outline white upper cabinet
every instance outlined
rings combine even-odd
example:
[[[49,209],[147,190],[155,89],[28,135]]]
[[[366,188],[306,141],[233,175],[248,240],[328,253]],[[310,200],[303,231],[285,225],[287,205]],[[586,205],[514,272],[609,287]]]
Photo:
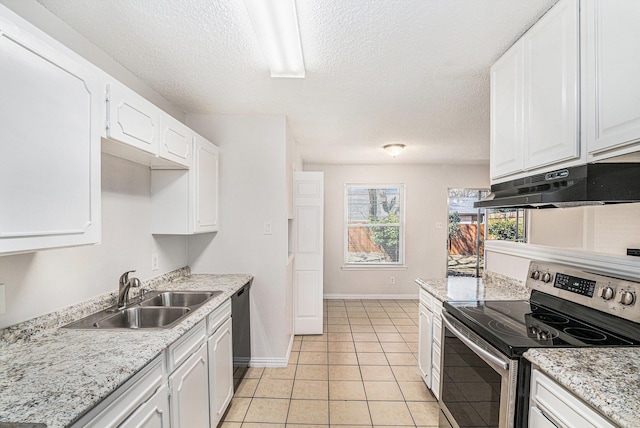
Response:
[[[598,159],[639,150],[638,145],[631,145],[640,141],[640,56],[638,48],[640,37],[640,2],[636,0],[592,0],[585,2],[586,28],[584,38],[586,70],[584,74],[586,82],[586,131],[588,152]]]
[[[172,117],[150,102],[118,81],[111,79],[106,86],[106,134],[107,140],[103,141],[102,150],[107,153],[155,168],[188,168],[191,164],[191,144],[194,133],[188,127]]]
[[[24,252],[40,249],[98,243],[100,239],[100,132],[102,112],[102,88],[99,70],[86,61],[4,7],[0,6],[0,253]]]
[[[548,166],[559,167],[569,161],[576,161],[581,157],[579,130],[579,73],[580,57],[579,34],[579,0],[561,0],[546,14],[491,67],[491,179],[498,179]]]
[[[194,177],[192,190],[195,207],[194,212],[194,232],[213,232],[218,230],[218,206],[219,152],[218,147],[201,137],[196,135],[194,142],[194,170],[192,175]]]
[[[192,162],[192,155],[191,151],[194,132],[185,125],[164,112],[161,116],[161,124],[160,141],[158,153],[160,157],[170,160],[186,167],[190,167]]]
[[[107,83],[107,114],[106,131],[107,137],[124,143],[154,155],[158,153],[158,143],[160,115],[160,110],[144,98],[118,82]]]
[[[524,165],[526,170],[580,157],[579,119],[579,0],[566,0],[560,2],[526,33],[524,40],[525,75],[524,112],[526,129]]]
[[[523,56],[523,44],[520,40],[506,52],[491,68],[491,100],[490,169],[492,178],[503,176],[523,170],[523,149],[524,145],[523,122]]]
[[[193,144],[193,164],[189,170],[174,170],[156,169],[152,170],[151,192],[152,196],[152,234],[173,234],[186,235],[210,232],[216,232],[218,228],[218,200],[219,154],[217,146],[194,133]]]

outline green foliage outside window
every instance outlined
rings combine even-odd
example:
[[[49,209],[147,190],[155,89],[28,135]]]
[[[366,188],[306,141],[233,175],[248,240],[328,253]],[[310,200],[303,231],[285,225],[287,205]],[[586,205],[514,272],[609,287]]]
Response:
[[[516,241],[522,241],[524,236],[524,225],[522,221],[517,223],[515,218],[493,218],[489,220],[488,231],[489,239]]]

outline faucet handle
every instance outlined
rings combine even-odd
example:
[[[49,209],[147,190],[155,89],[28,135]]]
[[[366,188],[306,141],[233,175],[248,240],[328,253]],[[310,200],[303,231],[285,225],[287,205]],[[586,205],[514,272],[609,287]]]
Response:
[[[130,282],[131,287],[138,288],[141,286],[141,281],[137,278],[133,277],[135,278],[131,278]]]
[[[122,286],[126,285],[129,280],[128,277],[129,273],[132,273],[136,271],[137,270],[131,270],[122,274],[119,279],[119,285]]]

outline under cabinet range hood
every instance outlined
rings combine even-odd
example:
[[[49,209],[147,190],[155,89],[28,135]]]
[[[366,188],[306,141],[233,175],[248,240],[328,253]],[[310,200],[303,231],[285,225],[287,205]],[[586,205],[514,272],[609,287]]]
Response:
[[[473,204],[477,208],[560,208],[580,206],[640,202],[640,163],[593,163],[575,167],[567,168],[496,184],[491,186],[491,193],[484,199]]]

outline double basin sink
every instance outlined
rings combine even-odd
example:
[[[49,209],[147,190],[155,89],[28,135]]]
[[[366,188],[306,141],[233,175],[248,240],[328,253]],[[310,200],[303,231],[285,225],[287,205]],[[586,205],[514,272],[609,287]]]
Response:
[[[148,293],[142,298],[124,308],[119,309],[115,307],[108,308],[65,326],[63,328],[79,329],[168,329],[180,322],[196,309],[222,293],[222,291],[156,291]]]

